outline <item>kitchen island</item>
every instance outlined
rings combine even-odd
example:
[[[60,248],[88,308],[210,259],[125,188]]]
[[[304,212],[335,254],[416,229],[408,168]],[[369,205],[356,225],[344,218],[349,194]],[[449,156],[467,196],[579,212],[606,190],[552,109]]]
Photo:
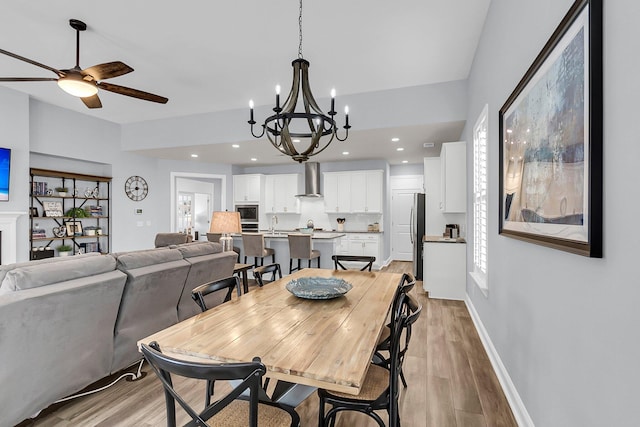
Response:
[[[334,265],[331,256],[336,253],[336,249],[340,238],[344,237],[346,233],[338,232],[331,232],[317,231],[312,234],[312,247],[320,252],[320,268],[334,269]],[[275,262],[280,264],[283,275],[289,273],[289,255],[288,234],[297,232],[293,231],[277,230],[273,232],[269,231],[260,232],[265,236],[265,246],[274,249],[275,253]],[[232,234],[234,241],[234,246],[240,247],[241,255],[240,262],[244,262],[244,250],[242,242],[242,238],[240,234]],[[271,263],[271,257],[267,257],[264,261],[265,265]],[[308,266],[307,260],[300,263],[302,267]],[[312,267],[317,267],[317,260],[312,260]],[[247,258],[247,263],[253,263],[253,258]],[[297,265],[296,260],[293,264]]]

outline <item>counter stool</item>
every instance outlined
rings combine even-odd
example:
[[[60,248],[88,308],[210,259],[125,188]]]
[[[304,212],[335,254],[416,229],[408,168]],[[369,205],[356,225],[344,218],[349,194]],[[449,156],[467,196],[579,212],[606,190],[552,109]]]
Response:
[[[320,268],[320,251],[312,249],[311,234],[304,234],[289,234],[288,238],[290,254],[290,268],[289,273],[301,269],[301,259],[308,259],[308,267],[311,267],[311,260],[317,257],[318,263],[318,268]],[[297,268],[293,268],[293,259],[298,259]]]
[[[242,237],[244,252],[244,263],[247,264],[247,257],[254,257],[254,267],[258,267],[258,259],[260,259],[260,266],[264,265],[264,257],[268,256],[272,256],[272,263],[275,263],[275,251],[271,248],[265,247],[264,236],[262,233],[242,233]]]

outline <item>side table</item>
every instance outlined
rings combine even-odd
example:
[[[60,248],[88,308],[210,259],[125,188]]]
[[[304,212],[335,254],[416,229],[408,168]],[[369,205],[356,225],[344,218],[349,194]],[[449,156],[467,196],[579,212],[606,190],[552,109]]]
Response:
[[[247,264],[237,263],[234,265],[234,269],[233,274],[239,273],[241,274],[244,293],[248,293],[248,270],[252,268],[253,268],[253,264]]]

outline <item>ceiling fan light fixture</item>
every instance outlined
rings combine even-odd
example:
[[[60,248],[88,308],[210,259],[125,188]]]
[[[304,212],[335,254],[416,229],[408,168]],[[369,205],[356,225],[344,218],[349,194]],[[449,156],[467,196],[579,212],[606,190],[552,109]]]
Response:
[[[67,76],[59,78],[57,82],[58,85],[61,89],[70,94],[77,97],[82,98],[90,97],[96,95],[98,91],[98,87],[94,83],[83,80],[81,76],[67,75]]]

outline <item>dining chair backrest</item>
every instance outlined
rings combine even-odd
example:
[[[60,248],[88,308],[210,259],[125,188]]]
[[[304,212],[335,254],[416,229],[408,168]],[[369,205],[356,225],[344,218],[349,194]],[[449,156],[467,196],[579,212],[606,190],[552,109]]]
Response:
[[[399,299],[402,294],[406,294],[412,290],[416,283],[415,277],[410,273],[403,273],[400,281],[396,289],[393,301],[392,312],[395,310],[399,303]]]
[[[352,262],[365,263],[360,269],[361,272],[366,270],[371,271],[373,263],[375,262],[376,258],[375,256],[365,256],[343,255],[333,255],[332,258],[334,262],[334,269],[336,270],[341,269],[346,270],[350,269],[342,263],[345,262]]]
[[[193,421],[190,425],[207,426],[206,421],[217,414],[247,391],[249,395],[249,405],[248,418],[245,425],[254,427],[258,425],[258,397],[262,377],[266,372],[266,368],[256,356],[252,362],[240,363],[224,363],[220,364],[193,362],[173,358],[162,353],[159,346],[155,341],[149,345],[141,344],[141,351],[152,369],[160,380],[164,388],[167,419],[167,426],[176,426],[176,400]],[[206,406],[203,411],[198,412],[191,407],[173,386],[172,375],[209,381],[224,380],[239,380],[238,384],[226,395],[212,404]]]
[[[312,236],[309,234],[305,234],[301,233],[299,234],[288,234],[288,240],[289,246],[290,258],[304,259],[308,259],[312,257]]]
[[[193,289],[192,294],[192,299],[196,302],[203,312],[207,310],[206,296],[213,294],[217,294],[218,296],[216,304],[209,303],[209,307],[212,307],[221,303],[226,302],[231,300],[233,291],[235,289],[239,297],[241,294],[239,277],[231,276],[203,284]],[[222,294],[225,297],[222,299]]]
[[[270,273],[272,273],[271,279],[267,283],[275,281],[278,278],[282,278],[282,275],[279,263],[270,264],[265,266],[254,268],[253,273],[258,286],[262,287],[265,283],[263,279],[263,275]]]

